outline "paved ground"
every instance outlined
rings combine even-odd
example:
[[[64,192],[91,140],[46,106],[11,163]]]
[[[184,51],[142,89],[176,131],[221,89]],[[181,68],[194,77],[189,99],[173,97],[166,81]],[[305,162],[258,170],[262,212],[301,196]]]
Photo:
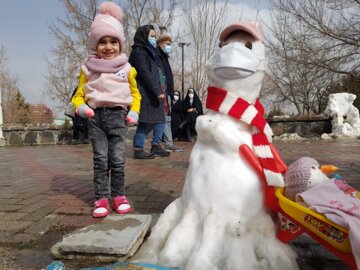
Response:
[[[90,145],[79,145],[73,146],[64,145],[60,146],[41,146],[10,148],[0,147],[0,269],[42,269],[52,261],[49,249],[52,245],[60,240],[63,234],[99,221],[91,217],[91,206],[94,201],[92,179],[92,154]],[[172,200],[181,194],[189,157],[193,143],[183,142],[177,142],[179,146],[184,147],[184,153],[174,153],[168,158],[158,158],[144,161],[132,159],[132,152],[129,146],[127,153],[126,174],[126,193],[135,207],[135,214],[161,213]],[[288,164],[302,156],[312,156],[321,163],[332,163],[341,168],[339,172],[353,186],[360,190],[360,140],[348,140],[322,141],[278,141],[274,142],[282,156]],[[294,242],[293,246],[299,254],[299,262],[301,269],[348,269],[343,263],[331,255],[322,247],[311,241],[302,239]]]

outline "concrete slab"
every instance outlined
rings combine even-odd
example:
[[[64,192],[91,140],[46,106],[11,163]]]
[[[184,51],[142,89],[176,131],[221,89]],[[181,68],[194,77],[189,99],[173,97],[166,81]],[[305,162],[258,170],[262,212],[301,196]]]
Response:
[[[137,251],[149,229],[152,219],[151,215],[110,215],[101,222],[102,223],[90,225],[63,237],[63,241],[59,244],[59,250],[61,254],[73,253],[77,254],[81,253],[99,255],[103,254],[110,255],[123,256],[126,258],[130,257]]]

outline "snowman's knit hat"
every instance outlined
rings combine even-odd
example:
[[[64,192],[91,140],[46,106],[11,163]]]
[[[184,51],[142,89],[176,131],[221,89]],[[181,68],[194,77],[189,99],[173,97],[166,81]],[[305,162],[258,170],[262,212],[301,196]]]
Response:
[[[284,195],[288,198],[295,201],[296,194],[303,192],[307,189],[307,185],[311,175],[311,166],[316,165],[318,168],[319,164],[315,159],[308,157],[302,157],[296,161],[291,164],[288,168],[284,177],[285,185]]]

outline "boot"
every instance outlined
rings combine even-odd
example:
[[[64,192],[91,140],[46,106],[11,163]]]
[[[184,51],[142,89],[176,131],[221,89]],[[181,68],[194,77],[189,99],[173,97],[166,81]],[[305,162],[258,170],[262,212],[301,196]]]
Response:
[[[145,152],[143,149],[137,149],[135,150],[134,151],[134,159],[154,159],[154,154]]]
[[[170,155],[170,152],[169,152],[165,150],[159,145],[157,145],[153,144],[150,151],[154,156],[166,157]]]

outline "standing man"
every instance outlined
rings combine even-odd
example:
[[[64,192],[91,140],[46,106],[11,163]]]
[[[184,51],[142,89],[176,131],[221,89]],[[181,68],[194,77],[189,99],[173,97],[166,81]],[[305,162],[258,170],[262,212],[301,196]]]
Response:
[[[172,38],[164,32],[159,36],[157,41],[158,47],[158,52],[163,72],[165,76],[166,84],[166,96],[167,110],[165,110],[165,121],[166,119],[165,125],[164,134],[163,138],[165,142],[165,150],[170,152],[173,151],[182,153],[183,149],[178,147],[174,144],[172,135],[171,126],[171,106],[173,98],[174,88],[174,83],[172,70],[169,61],[169,55],[172,49],[171,44],[172,46]],[[167,30],[163,28],[160,31]]]

